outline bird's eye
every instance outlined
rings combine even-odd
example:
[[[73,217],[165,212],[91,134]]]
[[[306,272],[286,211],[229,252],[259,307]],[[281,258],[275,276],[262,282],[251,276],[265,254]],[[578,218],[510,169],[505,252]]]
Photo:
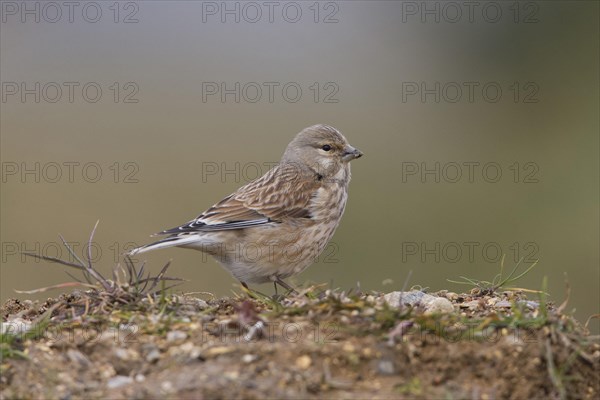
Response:
[[[322,147],[322,151],[323,150],[327,152],[331,150],[331,146],[326,144],[327,145],[323,145]]]

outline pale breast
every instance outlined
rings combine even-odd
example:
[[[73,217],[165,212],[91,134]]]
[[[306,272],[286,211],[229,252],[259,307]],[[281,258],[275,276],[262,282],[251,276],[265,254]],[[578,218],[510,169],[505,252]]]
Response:
[[[348,186],[350,179],[350,168],[348,164],[345,168],[341,168],[333,177],[324,179],[323,186],[318,189],[313,197],[310,208],[312,219],[316,222],[329,224],[333,222],[336,227],[344,212],[348,196]]]

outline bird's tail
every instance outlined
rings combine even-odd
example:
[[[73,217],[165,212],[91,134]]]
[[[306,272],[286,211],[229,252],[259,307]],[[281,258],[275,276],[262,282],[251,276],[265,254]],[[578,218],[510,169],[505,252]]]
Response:
[[[127,255],[132,256],[137,255],[149,251],[164,248],[174,247],[181,246],[192,243],[197,242],[199,239],[197,235],[182,235],[180,236],[173,236],[165,238],[153,243],[135,248],[129,251]]]

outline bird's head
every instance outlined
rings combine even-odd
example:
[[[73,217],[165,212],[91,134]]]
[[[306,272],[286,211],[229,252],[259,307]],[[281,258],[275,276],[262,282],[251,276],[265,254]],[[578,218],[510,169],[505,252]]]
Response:
[[[306,128],[296,135],[287,147],[285,152],[282,158],[282,162],[295,163],[308,167],[318,174],[327,177],[335,175],[342,168],[347,167],[351,160],[361,157],[364,153],[350,145],[346,138],[336,129],[327,125],[320,124]]]

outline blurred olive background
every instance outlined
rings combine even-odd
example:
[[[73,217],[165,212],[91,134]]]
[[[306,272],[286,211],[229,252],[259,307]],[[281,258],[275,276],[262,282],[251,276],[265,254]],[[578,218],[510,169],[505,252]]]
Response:
[[[70,280],[61,267],[20,257],[15,250],[37,250],[56,256],[61,232],[81,252],[95,221],[100,220],[94,252],[98,267],[107,273],[127,245],[148,243],[150,233],[184,223],[252,178],[278,160],[288,142],[301,128],[323,122],[339,128],[366,156],[354,162],[348,209],[326,255],[293,282],[323,282],[346,289],[359,283],[364,290],[399,290],[412,269],[409,285],[456,291],[468,289],[445,281],[462,276],[490,280],[499,272],[496,250],[505,253],[508,270],[523,256],[540,264],[515,285],[539,290],[546,275],[553,302],[563,302],[565,272],[573,289],[569,306],[581,321],[599,310],[599,34],[597,2],[494,3],[483,14],[484,2],[470,15],[461,1],[461,18],[443,2],[428,2],[426,6],[441,13],[420,15],[422,2],[297,2],[302,14],[295,23],[297,6],[277,2],[270,23],[267,7],[260,1],[261,17],[243,3],[206,3],[191,1],[140,1],[119,3],[98,1],[85,12],[90,21],[99,7],[103,15],[95,24],[82,17],[83,2],[74,11],[72,23],[64,6],[60,20],[52,8],[40,9],[40,23],[29,16],[21,23],[21,7],[35,8],[35,2],[16,2],[18,13],[3,3],[0,63],[4,97],[1,104],[1,153],[3,168],[1,199],[1,299],[33,296],[14,293],[14,289],[33,289]],[[143,255],[156,273],[168,259],[173,259],[171,274],[189,280],[179,289],[226,295],[236,288],[235,281],[211,259],[191,250],[169,249]],[[232,90],[239,81],[239,103],[233,95],[208,94],[213,82]],[[39,104],[32,95],[10,94],[24,82],[30,90],[40,81]],[[438,182],[433,174],[406,174],[415,167],[434,168],[437,161],[442,172]],[[424,82],[429,90],[440,81],[439,102],[433,94],[410,94]],[[502,176],[494,183],[494,168],[482,175],[483,164],[501,167]],[[231,13],[222,23],[221,7],[239,11],[239,23]],[[21,175],[22,167],[32,169],[40,162],[39,183],[34,173]],[[480,163],[469,182],[467,162]],[[55,88],[49,82],[62,86],[63,94],[54,104]],[[66,82],[75,82],[73,99],[70,103]],[[455,162],[463,166],[461,179],[455,182]],[[466,82],[474,82],[474,98],[470,102]],[[103,90],[100,100],[91,103],[98,85]],[[503,90],[497,102],[492,101],[497,86]],[[462,98],[456,102],[456,85],[463,88]],[[262,97],[256,101],[256,86],[263,87]],[[55,183],[56,167],[59,163],[62,175]],[[265,81],[274,87],[272,102]],[[295,87],[303,89],[296,103]],[[98,165],[103,175],[95,182]],[[271,293],[271,285],[258,288]]]

